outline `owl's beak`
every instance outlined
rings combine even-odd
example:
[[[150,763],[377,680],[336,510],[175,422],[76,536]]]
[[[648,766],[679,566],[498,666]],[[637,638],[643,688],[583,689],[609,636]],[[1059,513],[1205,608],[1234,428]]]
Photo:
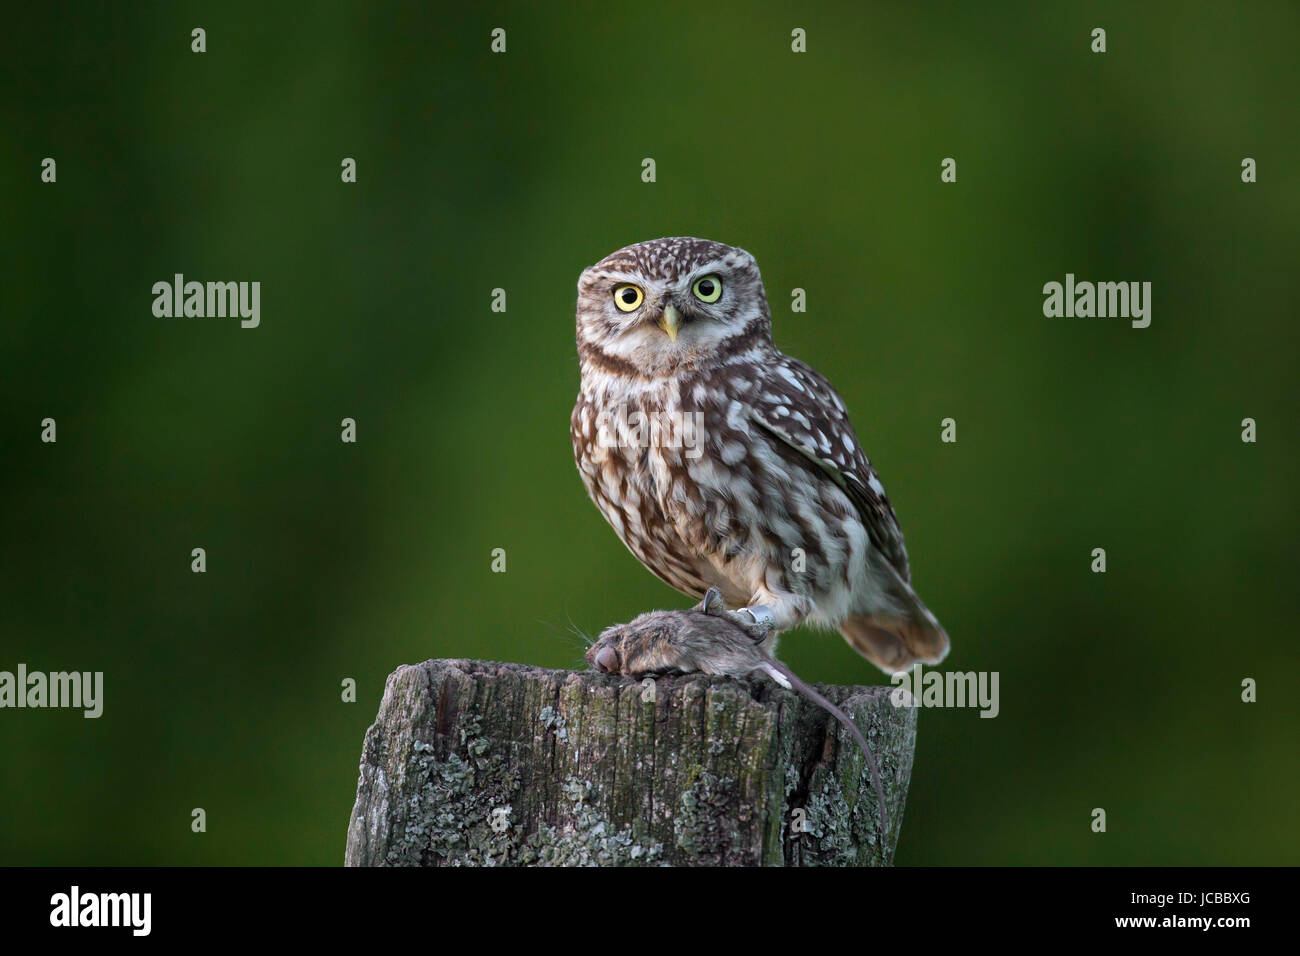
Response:
[[[665,308],[657,324],[666,332],[672,342],[675,342],[679,329],[681,325],[682,317],[679,311],[673,305],[669,304]]]

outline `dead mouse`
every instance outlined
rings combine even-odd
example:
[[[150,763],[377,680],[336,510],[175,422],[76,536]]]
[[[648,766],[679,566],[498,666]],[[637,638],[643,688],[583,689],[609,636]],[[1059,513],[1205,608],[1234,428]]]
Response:
[[[771,635],[771,623],[747,617],[744,609],[728,612],[717,587],[708,590],[699,604],[687,611],[654,611],[642,614],[629,623],[608,627],[588,649],[585,656],[590,667],[605,673],[634,677],[652,673],[691,672],[738,677],[760,670],[784,688],[796,691],[834,716],[851,734],[866,757],[878,803],[882,840],[888,831],[884,794],[876,759],[865,738],[850,717],[769,654],[765,648]]]

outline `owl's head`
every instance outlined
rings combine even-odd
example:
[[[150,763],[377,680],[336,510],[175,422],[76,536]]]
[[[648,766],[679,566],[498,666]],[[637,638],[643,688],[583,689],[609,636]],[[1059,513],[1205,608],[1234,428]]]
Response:
[[[771,322],[757,261],[746,251],[717,242],[679,236],[642,242],[617,250],[583,272],[578,283],[577,322],[578,352],[585,361],[651,378],[719,364],[731,357],[771,343]]]

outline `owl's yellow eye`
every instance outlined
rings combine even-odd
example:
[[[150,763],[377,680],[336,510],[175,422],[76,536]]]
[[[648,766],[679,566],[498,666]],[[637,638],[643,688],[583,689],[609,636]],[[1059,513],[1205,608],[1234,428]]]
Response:
[[[707,275],[697,280],[693,286],[693,292],[700,301],[707,303],[714,303],[720,298],[722,291],[722,283],[716,275]]]
[[[638,308],[643,300],[642,290],[635,285],[625,284],[614,288],[614,301],[621,312],[631,312]]]

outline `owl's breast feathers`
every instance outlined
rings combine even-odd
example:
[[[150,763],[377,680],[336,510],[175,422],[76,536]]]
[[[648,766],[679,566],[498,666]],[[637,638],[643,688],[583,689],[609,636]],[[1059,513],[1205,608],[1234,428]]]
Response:
[[[571,418],[571,435],[576,463],[588,494],[626,546],[640,562],[673,588],[698,598],[710,587],[701,574],[702,542],[681,534],[678,520],[685,512],[703,509],[703,495],[686,474],[683,453],[689,450],[664,443],[664,424],[681,411],[674,382],[651,383],[597,373],[585,376]]]
[[[891,505],[854,434],[843,403],[827,381],[807,366],[772,349],[760,356],[653,383],[586,371],[571,422],[575,459],[590,496],[633,554],[667,584],[695,597],[716,583],[728,601],[748,602],[753,589],[771,584],[808,594],[854,587],[860,547],[855,539],[864,529],[871,542],[907,581],[907,557]],[[790,556],[797,548],[806,557],[811,573],[789,574]],[[656,435],[618,426],[619,421],[657,422],[661,425]],[[682,427],[673,443],[672,421]]]

